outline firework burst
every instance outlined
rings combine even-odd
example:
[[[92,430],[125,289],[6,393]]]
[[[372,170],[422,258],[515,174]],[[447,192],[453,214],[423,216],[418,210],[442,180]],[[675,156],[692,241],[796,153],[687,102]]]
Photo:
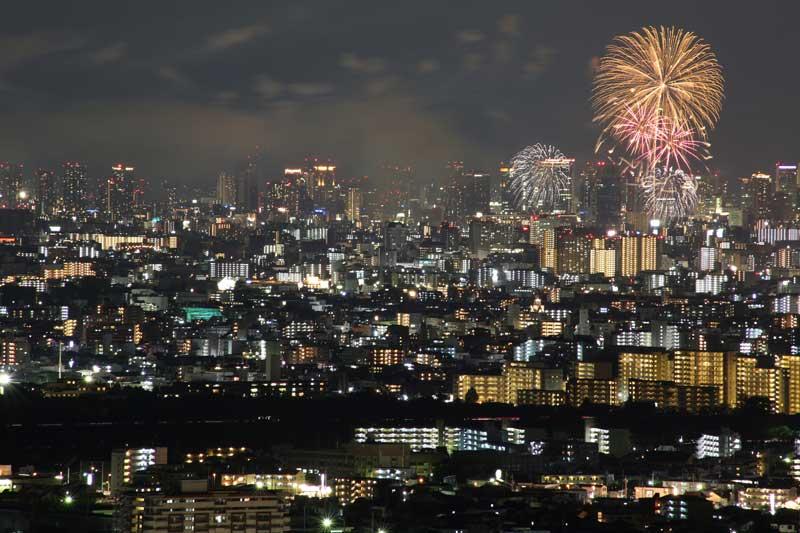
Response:
[[[527,147],[516,154],[511,160],[511,190],[515,199],[517,206],[525,210],[535,209],[536,210],[552,208],[556,205],[560,192],[567,188],[569,184],[569,173],[572,160],[567,158],[561,151],[551,145],[536,144]]]
[[[668,118],[640,107],[626,109],[626,113],[614,126],[613,135],[616,140],[623,145],[631,156],[632,166],[641,168],[645,171],[656,166],[676,167],[688,170],[693,161],[709,158],[707,150],[709,144],[705,141],[699,140],[692,129],[677,123]]]
[[[631,108],[661,117],[667,117],[672,123],[695,131],[700,137],[705,138],[707,129],[713,128],[719,117],[723,95],[723,78],[721,69],[711,48],[694,34],[677,28],[662,28],[646,27],[640,31],[617,37],[607,49],[607,54],[601,59],[594,82],[592,101],[595,112],[594,121],[601,125],[605,134],[611,135]]]
[[[697,183],[694,177],[679,169],[666,167],[657,167],[650,170],[642,179],[641,184],[645,208],[649,216],[654,219],[658,219],[664,222],[687,217],[693,213],[698,203],[697,190]]]

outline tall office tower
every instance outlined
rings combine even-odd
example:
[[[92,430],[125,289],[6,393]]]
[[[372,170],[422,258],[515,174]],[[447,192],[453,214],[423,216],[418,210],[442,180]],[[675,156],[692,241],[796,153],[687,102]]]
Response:
[[[362,194],[360,189],[356,187],[352,187],[347,190],[346,209],[346,216],[348,221],[352,223],[359,224],[361,219],[362,199]]]
[[[162,189],[165,198],[164,203],[168,208],[170,210],[174,209],[177,205],[178,197],[178,190],[176,186],[172,183],[166,180],[162,180]]]
[[[235,193],[236,197],[236,207],[246,212],[255,212],[258,210],[259,194],[258,182],[259,178],[258,156],[249,156],[242,168],[237,172],[236,177]]]
[[[48,217],[54,213],[56,205],[55,173],[53,171],[44,169],[38,169],[36,173],[37,183],[36,204],[38,216]]]
[[[17,208],[20,200],[19,195],[22,190],[24,169],[23,165],[6,162],[0,162],[0,206],[7,208]]]
[[[568,273],[573,274],[588,273],[590,270],[590,253],[592,246],[592,240],[585,230],[577,230],[570,228],[563,228],[558,231],[556,244],[557,254],[556,262],[557,272],[560,274]]]
[[[217,178],[217,183],[216,200],[218,204],[225,206],[235,206],[237,197],[236,191],[237,179],[232,175],[225,172],[220,172]]]
[[[85,196],[88,193],[86,184],[87,180],[87,173],[86,166],[79,162],[64,162],[62,165],[62,181],[63,185],[62,196],[62,204],[63,212],[68,216],[78,216],[82,214],[86,207]]]
[[[132,217],[135,204],[136,186],[134,172],[134,167],[122,164],[118,164],[112,167],[112,175],[107,179],[106,188],[106,214],[112,220],[116,221]]]
[[[402,248],[408,239],[408,229],[404,224],[397,222],[387,222],[384,224],[383,235],[383,246],[386,251],[396,251]]]
[[[781,220],[788,221],[793,221],[796,217],[797,208],[800,204],[798,181],[800,177],[797,163],[782,163],[778,162],[775,168],[773,213],[775,217]]]
[[[501,162],[498,168],[498,179],[493,182],[491,190],[491,202],[499,204],[501,209],[515,208],[513,195],[511,189],[511,179],[510,172],[511,168],[509,164],[505,162]]]
[[[457,221],[462,220],[468,216],[467,207],[467,191],[464,185],[464,175],[465,175],[463,162],[459,161],[452,161],[447,164],[448,177],[444,189],[445,214],[446,218],[452,221]]]
[[[587,163],[580,180],[581,191],[581,210],[587,220],[605,228],[617,227],[620,220],[620,190],[621,172],[618,167],[607,161],[597,161]]]
[[[479,213],[488,213],[489,209],[491,188],[491,179],[489,173],[475,171],[471,171],[463,174],[464,200],[465,216],[473,216]]]
[[[776,192],[781,191],[796,194],[800,186],[800,172],[798,172],[798,163],[785,163],[777,162],[775,169],[775,180],[774,184]]]
[[[772,218],[771,207],[771,200],[773,196],[773,190],[772,179],[770,175],[763,173],[753,173],[747,181],[746,186],[746,195],[748,203],[744,206],[748,213],[751,221],[753,221]]]
[[[575,160],[572,158],[564,158],[561,162],[568,166],[567,174],[567,178],[564,184],[563,188],[559,189],[554,210],[566,213],[576,213],[578,210],[578,202],[579,192],[576,188],[578,182],[575,178]]]
[[[310,177],[302,168],[298,167],[284,168],[284,176],[279,186],[273,186],[267,196],[273,205],[273,209],[279,213],[288,216],[298,216],[303,212],[309,211],[311,207],[311,203],[308,194],[308,181]],[[270,213],[271,217],[275,213]]]
[[[729,352],[688,351],[679,350],[673,353],[673,378],[676,384],[691,386],[712,386],[718,389],[718,402],[730,408],[735,408],[737,404],[736,391],[736,353]]]

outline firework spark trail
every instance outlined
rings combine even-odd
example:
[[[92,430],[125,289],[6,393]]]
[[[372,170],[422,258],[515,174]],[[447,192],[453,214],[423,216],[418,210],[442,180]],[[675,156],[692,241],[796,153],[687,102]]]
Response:
[[[594,84],[592,102],[595,112],[594,121],[601,125],[605,134],[610,136],[629,108],[640,109],[669,119],[674,123],[695,130],[700,137],[705,138],[707,129],[713,128],[719,117],[723,95],[723,79],[720,66],[709,46],[692,33],[676,28],[662,28],[647,27],[638,32],[616,37],[601,60]]]
[[[696,140],[693,129],[684,127],[669,120],[664,120],[656,135],[652,152],[647,155],[647,160],[652,163],[662,165],[669,168],[674,166],[686,170],[690,169],[692,160],[698,160],[704,157],[704,150],[707,145],[704,141]]]
[[[560,192],[569,186],[569,178],[568,174],[571,162],[560,150],[550,145],[536,144],[527,147],[516,154],[511,160],[511,190],[517,206],[523,209],[545,209],[555,207]]]
[[[652,218],[667,221],[684,218],[692,214],[698,204],[697,189],[697,184],[694,177],[679,169],[664,167],[656,167],[644,176],[641,183],[645,209]]]
[[[707,143],[696,138],[692,129],[677,124],[666,118],[639,108],[628,108],[625,115],[615,126],[613,133],[614,137],[625,146],[635,164],[630,166],[642,167],[645,171],[657,165],[668,167],[674,166],[687,170],[691,167],[691,161],[707,158]]]

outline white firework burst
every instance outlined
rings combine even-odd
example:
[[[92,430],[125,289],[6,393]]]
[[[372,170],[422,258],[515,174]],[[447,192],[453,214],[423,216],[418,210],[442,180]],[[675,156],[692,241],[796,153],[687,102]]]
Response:
[[[698,203],[696,178],[677,168],[656,167],[642,177],[641,183],[645,208],[650,217],[665,222],[677,219],[685,218],[693,213]]]
[[[562,152],[553,146],[536,143],[521,150],[511,160],[511,166],[510,175],[512,179],[510,187],[518,208],[525,210],[544,210],[553,208],[556,204],[562,191],[568,189],[570,168],[572,160],[567,158]]]

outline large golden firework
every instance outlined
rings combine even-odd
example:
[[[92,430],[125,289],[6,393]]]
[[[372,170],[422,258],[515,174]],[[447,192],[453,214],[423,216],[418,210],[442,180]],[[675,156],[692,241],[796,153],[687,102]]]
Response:
[[[721,69],[711,48],[693,33],[672,27],[646,27],[640,31],[616,37],[600,61],[593,87],[592,102],[595,113],[594,121],[602,126],[605,135],[616,137],[619,122],[624,119],[631,109],[639,109],[646,113],[665,117],[673,123],[693,130],[704,139],[708,130],[714,127],[719,117],[723,96],[723,78]]]

